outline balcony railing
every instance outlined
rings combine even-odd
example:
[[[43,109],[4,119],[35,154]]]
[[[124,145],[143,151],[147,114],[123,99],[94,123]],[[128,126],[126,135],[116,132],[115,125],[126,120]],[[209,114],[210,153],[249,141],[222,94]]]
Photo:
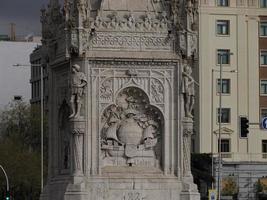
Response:
[[[247,162],[266,162],[267,160],[267,153],[243,153],[227,152],[223,152],[222,151],[221,156],[224,161],[238,162],[242,161]],[[216,153],[215,153],[212,155],[216,158],[218,158],[218,154]]]

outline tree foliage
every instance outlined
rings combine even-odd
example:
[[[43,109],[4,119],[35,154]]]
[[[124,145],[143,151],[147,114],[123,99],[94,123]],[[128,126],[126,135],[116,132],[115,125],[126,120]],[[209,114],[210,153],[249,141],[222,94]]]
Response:
[[[212,158],[210,154],[198,154],[195,153],[191,154],[191,168],[194,181],[198,186],[199,190],[201,186],[201,184],[205,184],[206,186],[206,188],[211,188],[212,183],[214,180],[213,176],[212,175]],[[208,192],[207,190],[206,192]]]
[[[40,192],[41,173],[40,168],[41,168],[40,145],[40,111],[39,106],[31,106],[25,103],[26,102],[11,102],[9,106],[0,112],[0,163],[4,168],[8,174],[10,185],[10,189],[12,197],[17,200],[32,199],[38,199]],[[6,188],[6,183],[5,178],[2,172],[0,172],[0,199],[3,198]],[[47,152],[47,137],[45,133],[44,142],[44,152]],[[44,127],[46,127],[46,120],[44,120]],[[47,156],[45,156],[44,161],[47,162]]]

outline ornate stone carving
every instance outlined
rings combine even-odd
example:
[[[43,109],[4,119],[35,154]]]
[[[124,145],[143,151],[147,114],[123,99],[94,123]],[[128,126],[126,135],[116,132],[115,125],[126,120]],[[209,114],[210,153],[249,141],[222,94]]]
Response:
[[[82,97],[84,96],[85,88],[87,84],[87,80],[84,73],[82,72],[80,72],[80,66],[76,64],[75,63],[72,67],[71,84],[71,90],[70,105],[71,103],[72,114],[68,117],[71,118],[79,118],[80,116],[80,111],[82,104]]]
[[[168,39],[168,34],[164,34],[156,33],[158,34],[148,33],[119,33],[119,34],[115,32],[114,33],[110,32],[97,32],[97,35],[91,39],[87,48],[88,49],[102,49],[122,50],[120,49],[135,51],[166,51],[171,52],[173,51],[174,43],[173,41]]]
[[[195,82],[191,74],[192,74],[192,70],[189,64],[185,60],[184,69],[182,73],[182,92],[184,100],[184,105],[185,117],[193,118],[192,111],[194,106],[195,100],[195,95],[194,82]]]
[[[152,99],[157,103],[162,103],[164,99],[164,88],[160,82],[159,80],[153,79],[152,78],[151,85],[151,91]]]
[[[198,0],[187,0],[187,2],[186,6],[185,6],[188,17],[188,28],[193,31],[196,31],[198,23],[197,21],[198,19]]]
[[[107,17],[101,16],[101,15],[99,11],[95,19],[91,24],[91,28],[93,28],[100,32],[103,30],[108,31],[106,30],[113,31],[119,31],[124,30],[122,31],[137,32],[168,32],[168,30],[172,28],[171,27],[173,23],[168,17],[166,12],[162,12],[162,14],[157,15],[153,13],[147,12],[145,16],[143,16],[135,17],[134,13],[129,12],[128,16],[119,16],[117,12],[113,12],[112,16]]]
[[[191,171],[191,136],[193,133],[193,122],[191,118],[184,118],[183,123],[183,173],[185,177],[192,176]]]
[[[100,98],[105,101],[110,101],[112,100],[113,88],[112,89],[113,85],[113,80],[111,79],[107,79],[109,80],[105,80],[101,85],[100,90]]]
[[[163,120],[159,110],[154,107],[150,106],[148,98],[144,92],[137,88],[125,88],[118,96],[115,104],[112,105],[105,110],[102,117],[102,123],[101,148],[103,152],[103,159],[105,163],[104,165],[121,165],[123,166],[142,165],[154,167],[159,167],[159,161],[161,156],[160,152],[161,144],[161,133],[162,129],[161,120]],[[120,159],[120,163],[114,163],[114,161]]]
[[[78,119],[71,119],[70,122],[70,129],[73,136],[73,141],[72,145],[73,151],[73,175],[77,176],[81,176],[83,173],[83,153],[84,141],[85,125],[85,121],[82,121]]]

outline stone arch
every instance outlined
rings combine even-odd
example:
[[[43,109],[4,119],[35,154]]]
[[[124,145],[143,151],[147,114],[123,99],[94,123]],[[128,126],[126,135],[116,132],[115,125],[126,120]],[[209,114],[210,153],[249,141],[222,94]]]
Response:
[[[102,152],[103,166],[131,166],[138,165],[149,167],[155,167],[160,168],[162,155],[162,137],[164,129],[164,117],[161,111],[155,106],[151,105],[147,94],[141,89],[137,87],[126,87],[118,92],[114,103],[108,106],[103,112],[101,118],[101,131],[100,135],[101,139],[101,148]]]

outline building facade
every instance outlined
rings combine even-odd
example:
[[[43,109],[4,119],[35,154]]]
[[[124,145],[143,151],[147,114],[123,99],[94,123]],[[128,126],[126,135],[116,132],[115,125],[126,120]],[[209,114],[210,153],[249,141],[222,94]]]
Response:
[[[196,116],[198,116],[198,125],[200,133],[193,138],[194,151],[204,153],[211,153],[216,157],[219,146],[219,96],[221,89],[222,100],[221,121],[222,125],[221,132],[221,149],[223,161],[223,177],[233,176],[239,188],[239,199],[251,199],[255,198],[255,189],[254,185],[258,178],[267,175],[263,170],[263,166],[267,166],[266,146],[267,142],[267,132],[261,126],[261,120],[266,114],[267,73],[266,69],[267,55],[266,49],[267,27],[266,19],[267,11],[267,0],[238,0],[234,1],[226,0],[201,0],[199,12],[199,104],[196,109]],[[241,118],[249,119],[249,133],[247,134],[240,128]],[[222,85],[220,85],[220,64],[222,64]],[[223,53],[221,60],[218,54]]]
[[[21,96],[24,101],[29,101],[31,97],[30,90],[31,85],[29,84],[30,74],[30,66],[25,66],[15,67],[16,64],[30,65],[29,57],[28,57],[31,52],[37,47],[38,43],[28,42],[6,41],[0,41],[0,86],[1,84],[0,91],[1,94],[0,99],[0,107],[2,109],[10,103],[14,98],[14,96]]]
[[[47,58],[45,57],[46,53],[45,54],[45,49],[43,46],[39,46],[30,54],[31,72],[31,76],[30,80],[31,86],[31,97],[30,102],[32,105],[36,105],[40,104],[41,100],[41,70],[43,70],[42,77],[43,75],[43,94],[44,106],[46,113],[48,110],[48,71]]]

